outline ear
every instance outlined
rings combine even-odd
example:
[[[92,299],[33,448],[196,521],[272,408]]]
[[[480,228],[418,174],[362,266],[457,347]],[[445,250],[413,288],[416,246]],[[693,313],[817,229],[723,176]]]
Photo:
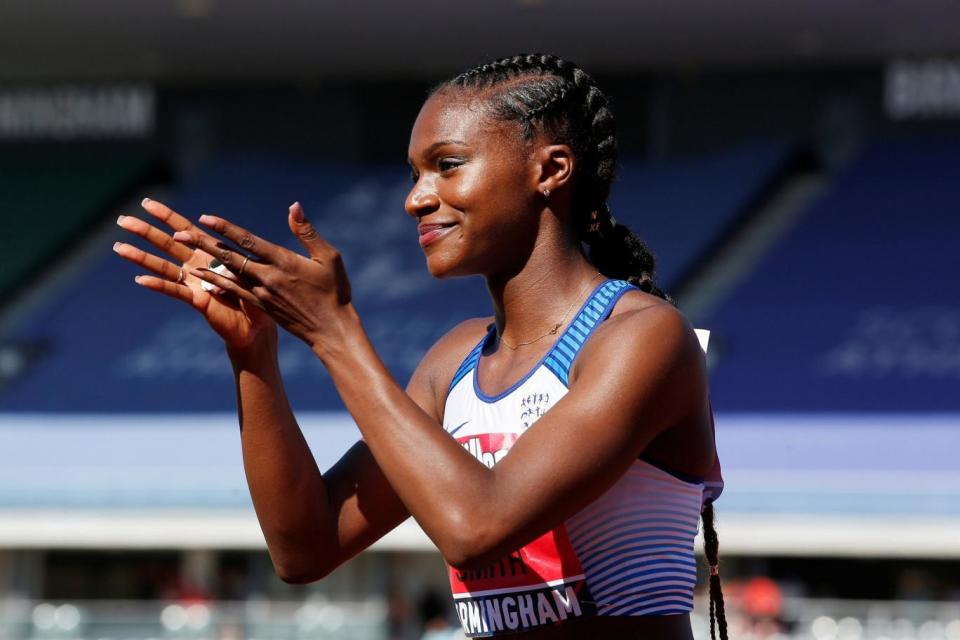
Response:
[[[572,180],[575,161],[571,148],[564,144],[543,145],[535,151],[533,160],[536,164],[536,190],[542,193],[545,189],[552,193],[557,192]]]

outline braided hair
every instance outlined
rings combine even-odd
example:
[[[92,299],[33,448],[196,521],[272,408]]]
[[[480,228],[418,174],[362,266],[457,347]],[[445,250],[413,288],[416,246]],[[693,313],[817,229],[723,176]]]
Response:
[[[524,139],[531,141],[539,130],[570,146],[577,160],[572,203],[578,237],[586,246],[588,259],[607,277],[627,280],[641,289],[674,304],[673,299],[654,284],[655,257],[642,238],[614,220],[606,203],[615,172],[617,151],[614,117],[607,98],[591,77],[574,63],[549,54],[523,54],[504,58],[474,67],[436,86],[431,93],[455,89],[491,90],[484,98],[494,118],[520,123]],[[713,504],[711,500],[706,502],[701,513],[704,527],[705,553],[710,569],[709,582],[711,639],[716,640],[714,627],[718,625],[721,639],[727,640],[727,626],[718,568],[718,537],[715,529]]]
[[[431,93],[452,89],[492,90],[484,98],[495,119],[520,123],[524,139],[531,140],[539,130],[570,146],[578,162],[575,172],[572,203],[577,235],[586,247],[587,258],[607,277],[626,280],[643,290],[673,303],[673,299],[654,284],[655,257],[642,238],[614,220],[606,203],[615,174],[617,150],[614,118],[608,99],[589,75],[572,62],[547,54],[527,54],[508,57],[474,67],[438,85]]]

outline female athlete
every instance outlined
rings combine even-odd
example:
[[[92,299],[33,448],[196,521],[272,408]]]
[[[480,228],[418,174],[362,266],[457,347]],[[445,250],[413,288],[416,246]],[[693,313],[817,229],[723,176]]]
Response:
[[[199,310],[224,341],[235,372],[245,473],[275,569],[289,583],[317,581],[412,515],[440,550],[448,565],[455,607],[468,637],[519,634],[526,638],[692,638],[690,620],[696,576],[693,542],[702,511],[711,573],[711,633],[715,607],[722,638],[726,633],[719,583],[709,477],[718,471],[703,351],[690,324],[653,283],[653,258],[641,240],[613,220],[605,203],[615,168],[614,119],[605,96],[584,70],[552,55],[512,56],[470,70],[435,87],[414,123],[408,151],[413,183],[404,207],[416,226],[429,271],[435,278],[482,274],[488,287],[495,315],[465,321],[439,340],[424,357],[404,390],[395,382],[370,344],[351,300],[350,284],[339,254],[308,221],[298,203],[290,207],[288,222],[308,256],[274,245],[218,216],[200,216],[198,227],[157,201],[144,201],[145,210],[175,231],[173,237],[137,218],[124,217],[119,225],[170,254],[181,266],[120,242],[115,251],[155,274],[136,278],[140,285],[184,301]],[[363,436],[327,473],[321,475],[289,407],[278,367],[276,324],[306,342],[326,367]],[[208,268],[215,257],[231,272],[222,274]],[[243,249],[235,252],[216,233]]]

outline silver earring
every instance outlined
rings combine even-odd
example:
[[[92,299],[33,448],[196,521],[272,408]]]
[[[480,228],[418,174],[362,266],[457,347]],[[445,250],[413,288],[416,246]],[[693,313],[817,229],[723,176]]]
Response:
[[[550,195],[550,191],[548,188],[544,188],[543,191],[544,198],[545,197],[549,197]]]

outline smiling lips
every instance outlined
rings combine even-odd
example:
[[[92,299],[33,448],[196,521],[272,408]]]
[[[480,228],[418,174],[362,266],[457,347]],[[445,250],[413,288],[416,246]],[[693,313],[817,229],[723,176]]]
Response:
[[[418,227],[420,247],[424,247],[436,241],[446,234],[453,227],[455,223],[435,223],[431,224],[420,224]]]

